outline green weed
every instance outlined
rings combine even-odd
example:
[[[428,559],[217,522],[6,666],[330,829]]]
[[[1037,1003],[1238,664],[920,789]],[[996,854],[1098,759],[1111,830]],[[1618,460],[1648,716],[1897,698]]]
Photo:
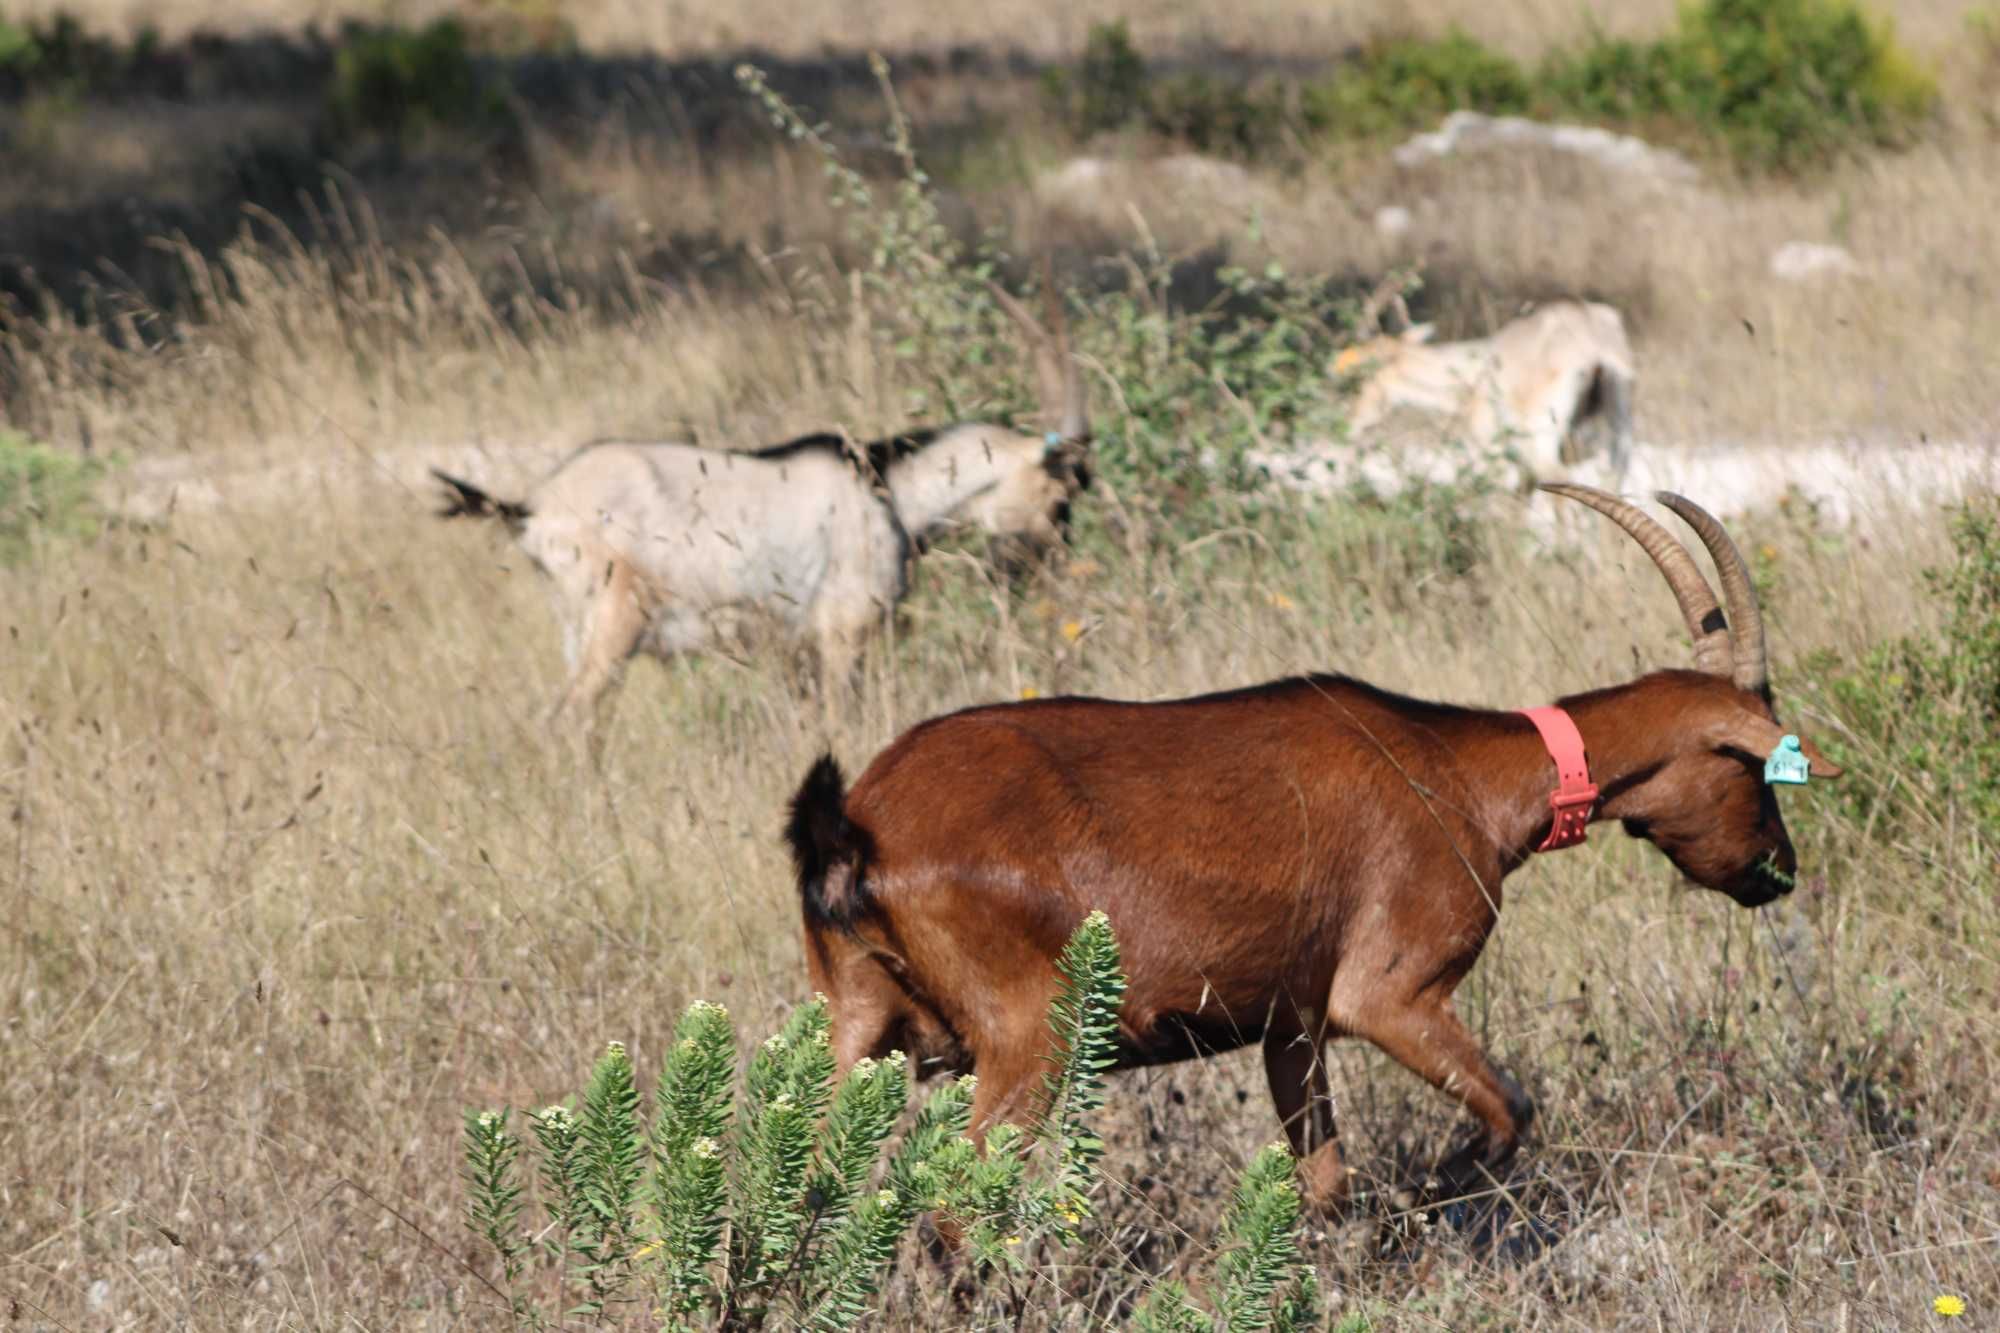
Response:
[[[25,558],[39,541],[54,538],[86,538],[96,533],[100,519],[90,493],[103,468],[93,460],[47,446],[19,433],[0,429],[0,565],[15,563]]]

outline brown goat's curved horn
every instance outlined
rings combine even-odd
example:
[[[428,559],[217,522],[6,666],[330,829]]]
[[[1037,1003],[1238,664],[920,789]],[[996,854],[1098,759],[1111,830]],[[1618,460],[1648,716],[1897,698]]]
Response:
[[[1730,677],[1732,653],[1728,625],[1713,593],[1684,545],[1636,505],[1597,488],[1572,483],[1546,482],[1539,489],[1571,498],[1609,517],[1637,541],[1664,575],[1677,600],[1693,642],[1696,668],[1710,674]]]
[[[1052,266],[1044,259],[1044,296],[1054,336],[1009,292],[989,278],[985,284],[1005,313],[1023,330],[1032,346],[1039,385],[1040,406],[1046,423],[1066,441],[1081,440],[1089,434],[1083,379],[1069,351],[1066,321],[1053,281]]]
[[[1744,690],[1762,694],[1768,689],[1768,666],[1764,627],[1753,581],[1736,545],[1720,522],[1691,500],[1670,491],[1655,491],[1655,498],[1685,521],[1701,539],[1716,564],[1727,616],[1732,633],[1735,683]]]

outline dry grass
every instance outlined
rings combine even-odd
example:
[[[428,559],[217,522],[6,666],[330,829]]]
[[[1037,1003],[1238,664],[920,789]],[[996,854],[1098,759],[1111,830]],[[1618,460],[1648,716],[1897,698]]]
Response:
[[[902,424],[903,383],[849,356],[837,299],[811,277],[836,230],[808,162],[784,152],[705,163],[696,189],[659,175],[680,150],[635,134],[548,160],[550,212],[522,231],[380,238],[355,198],[310,247],[274,242],[180,260],[195,292],[179,343],[137,352],[63,321],[14,328],[6,347],[22,389],[4,413],[52,437],[210,469],[307,460],[314,481],[0,568],[0,886],[8,911],[0,946],[0,1298],[25,1327],[485,1327],[454,1175],[463,1106],[542,1103],[575,1088],[605,1038],[628,1041],[647,1072],[679,1007],[698,996],[728,1002],[746,1035],[764,1032],[805,988],[779,809],[823,743],[855,766],[904,727],[937,711],[1035,688],[1158,698],[1309,668],[1346,670],[1416,693],[1513,707],[1685,658],[1669,597],[1635,550],[1563,576],[1501,536],[1468,576],[1410,569],[1412,535],[1336,513],[1281,516],[1206,542],[1099,548],[1017,600],[948,552],[925,563],[904,629],[839,718],[823,723],[773,668],[716,659],[632,672],[601,782],[527,724],[561,677],[551,619],[533,571],[491,534],[433,523],[402,459],[415,446],[511,449],[502,474],[594,431],[670,430],[717,442]],[[1676,885],[1658,857],[1602,826],[1588,848],[1526,867],[1464,1002],[1543,1112],[1511,1188],[1565,1240],[1539,1256],[1484,1250],[1447,1231],[1385,1261],[1369,1221],[1334,1231],[1317,1252],[1328,1291],[1381,1328],[1917,1328],[1938,1291],[1965,1294],[1975,1328],[2000,1308],[2000,1121],[1990,832],[1922,821],[1863,827],[1828,790],[1785,797],[1808,877],[1797,896],[1755,915]],[[1446,317],[1472,325],[1521,293],[1583,289],[1630,302],[1642,366],[1642,433],[1661,439],[1991,431],[1996,147],[1970,133],[1795,189],[1725,185],[1659,202],[1586,193],[1561,163],[1404,179],[1364,161],[1261,182],[1270,249],[1300,267],[1367,272],[1396,255],[1365,222],[1376,201],[1433,199],[1412,238],[1448,277]],[[1053,1319],[1053,1286],[1089,1310],[1207,1238],[1227,1182],[1275,1128],[1252,1056],[1123,1079],[1102,1229],[1079,1267],[1039,1269],[1035,1321]],[[1841,721],[1796,664],[1936,626],[1918,571],[1946,553],[1939,516],[1863,545],[1772,520],[1770,610],[1788,717],[1839,738]],[[1336,1083],[1352,1162],[1387,1191],[1455,1125],[1443,1100],[1360,1048],[1340,1051]],[[663,286],[619,267],[640,226],[776,255],[730,284]],[[923,34],[1072,48],[1094,9],[1016,3],[923,18]],[[1760,276],[1771,243],[1833,233],[1877,269],[1871,280],[1799,290]],[[721,18],[622,4],[576,11],[589,41],[728,42]],[[1144,42],[1248,38],[1281,3],[1209,20],[1175,7],[1137,25]],[[967,207],[1020,233],[1084,239],[1097,224],[1012,213],[1019,177],[966,187]],[[1530,0],[1463,10],[1479,32],[1533,48],[1569,11]],[[940,1285],[908,1259],[893,1295],[896,1325],[952,1322]],[[848,40],[914,41],[918,11],[889,3],[856,10]],[[1155,232],[1187,248],[1240,228],[1160,212]],[[620,200],[619,221],[590,233],[561,210],[592,194]],[[497,280],[510,246],[572,282]],[[1907,781],[1893,756],[1865,751],[1852,783]],[[1948,31],[1949,5],[1910,7],[1908,35]],[[772,22],[801,51],[828,34]]]

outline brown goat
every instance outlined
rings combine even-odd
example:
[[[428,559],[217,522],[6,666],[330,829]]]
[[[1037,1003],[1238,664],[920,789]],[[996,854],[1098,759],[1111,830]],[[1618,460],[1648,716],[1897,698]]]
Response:
[[[1503,881],[1550,833],[1555,768],[1534,724],[1519,713],[1425,703],[1340,676],[1315,675],[1189,699],[1142,704],[1073,697],[978,707],[921,723],[888,746],[848,793],[832,756],[817,761],[793,801],[787,835],[799,870],[810,982],[829,998],[839,1067],[901,1047],[924,1064],[977,1071],[973,1132],[1026,1113],[1051,1039],[1044,1018],[1066,937],[1092,908],[1105,909],[1119,938],[1128,985],[1120,1017],[1122,1066],[1144,1066],[1262,1043],[1269,1084],[1313,1202],[1328,1208],[1347,1192],[1321,1047],[1332,1036],[1362,1036],[1471,1109],[1485,1133],[1440,1169],[1450,1187],[1465,1187],[1513,1153],[1534,1109],[1514,1080],[1492,1067],[1450,1002],[1495,924]],[[1743,561],[1718,522],[1682,496],[1659,494],[1699,534],[1717,562],[1729,619],[1683,545],[1634,505],[1593,488],[1553,483],[1546,488],[1600,510],[1639,541],[1669,581],[1695,643],[1696,670],[1668,670],[1561,700],[1583,740],[1599,795],[1591,813],[1657,845],[1688,878],[1754,907],[1789,892],[1797,860],[1762,765],[1784,736],[1770,704],[1761,618]],[[1804,741],[1812,777],[1835,778],[1840,771]]]

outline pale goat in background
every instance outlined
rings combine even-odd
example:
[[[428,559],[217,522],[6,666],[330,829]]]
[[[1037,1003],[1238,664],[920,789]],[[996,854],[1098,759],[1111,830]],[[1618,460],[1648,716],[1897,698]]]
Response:
[[[570,672],[568,686],[548,714],[550,722],[580,711],[594,728],[599,702],[639,651],[661,658],[713,648],[759,626],[814,646],[823,690],[846,679],[865,640],[907,591],[909,563],[922,540],[956,525],[974,526],[1000,543],[1042,548],[1061,540],[1070,501],[1089,481],[1086,463],[1089,432],[1083,383],[1070,353],[1059,300],[1048,286],[1052,334],[998,287],[993,292],[1033,344],[1047,431],[1035,435],[981,422],[914,432],[855,449],[839,435],[813,435],[751,453],[709,449],[688,444],[602,440],[579,447],[520,501],[498,499],[470,482],[436,471],[449,490],[440,515],[500,518],[533,563],[550,577]]]
[[[1601,453],[1608,454],[1614,485],[1630,455],[1636,369],[1622,319],[1615,309],[1602,304],[1560,300],[1516,318],[1487,338],[1431,345],[1431,324],[1411,325],[1395,336],[1378,334],[1341,351],[1331,368],[1337,374],[1358,370],[1366,374],[1349,420],[1353,438],[1372,431],[1395,407],[1406,406],[1446,414],[1476,450],[1514,449],[1530,474],[1524,483],[1562,479],[1568,467]],[[1364,307],[1363,327],[1372,330],[1385,302],[1406,316],[1400,296],[1385,284]]]

